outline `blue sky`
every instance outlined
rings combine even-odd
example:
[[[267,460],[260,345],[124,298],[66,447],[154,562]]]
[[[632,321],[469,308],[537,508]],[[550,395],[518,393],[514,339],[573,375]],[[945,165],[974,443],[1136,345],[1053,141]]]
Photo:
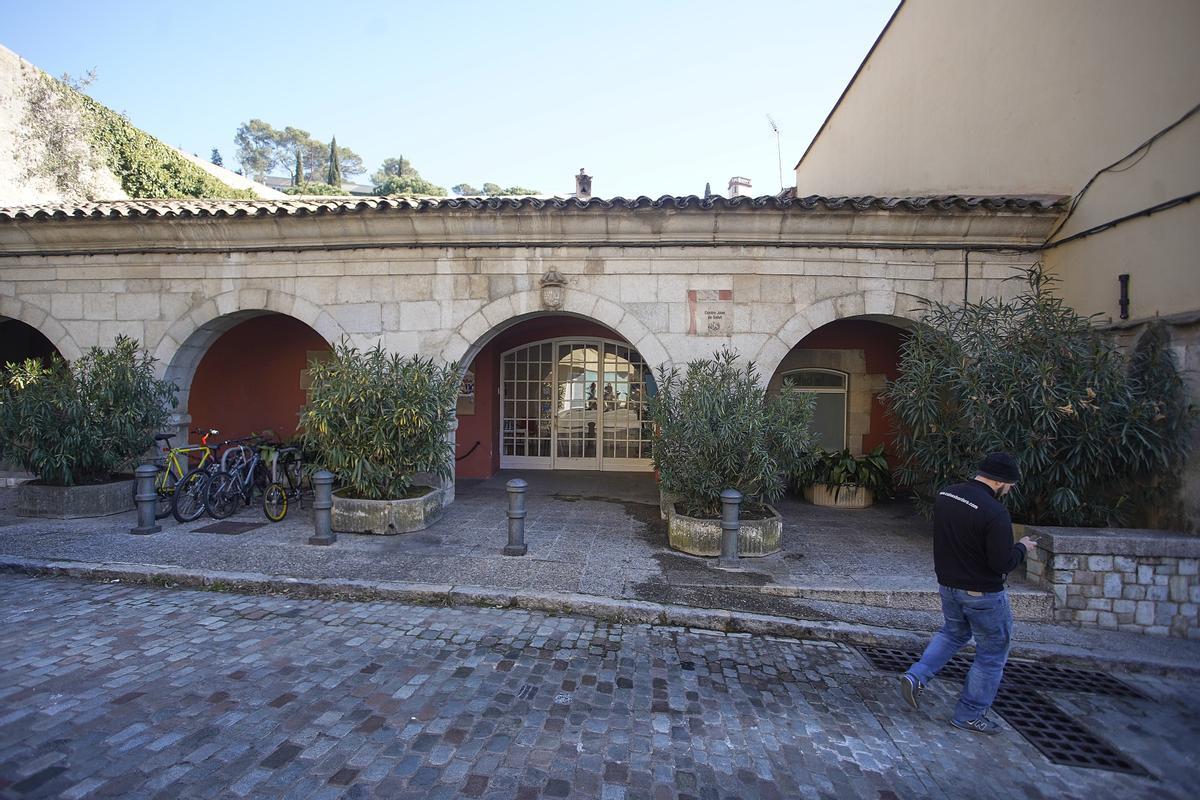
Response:
[[[422,2],[229,2],[0,0],[0,43],[52,74],[98,72],[88,93],[163,140],[206,157],[217,146],[229,167],[236,162],[233,136],[239,124],[257,116],[280,128],[292,124],[325,141],[332,135],[362,156],[370,174],[385,157],[405,156],[426,178],[447,187],[460,182],[527,186],[547,192],[573,192],[573,173],[586,166],[599,197],[701,193],[707,180],[722,194],[730,175],[750,177],[759,195],[780,189],[775,140],[765,115],[772,114],[782,132],[783,183],[792,184],[792,168],[893,11],[897,0],[694,2]]]

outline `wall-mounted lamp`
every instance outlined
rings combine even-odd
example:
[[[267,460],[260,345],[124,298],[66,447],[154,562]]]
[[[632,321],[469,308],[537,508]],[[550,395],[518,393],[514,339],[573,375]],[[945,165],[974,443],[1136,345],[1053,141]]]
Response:
[[[1130,303],[1129,288],[1130,274],[1120,274],[1118,277],[1120,289],[1119,307],[1120,309],[1120,319],[1125,320],[1129,319],[1129,307]]]

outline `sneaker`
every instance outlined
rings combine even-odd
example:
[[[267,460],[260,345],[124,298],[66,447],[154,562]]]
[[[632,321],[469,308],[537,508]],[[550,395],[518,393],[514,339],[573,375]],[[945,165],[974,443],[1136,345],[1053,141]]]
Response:
[[[951,725],[957,728],[986,735],[994,735],[1000,733],[1002,729],[1001,726],[984,716],[979,718],[974,720],[966,721],[951,720]]]
[[[914,711],[919,710],[919,703],[920,697],[925,687],[913,676],[906,673],[900,677],[900,685],[901,694],[907,705]]]

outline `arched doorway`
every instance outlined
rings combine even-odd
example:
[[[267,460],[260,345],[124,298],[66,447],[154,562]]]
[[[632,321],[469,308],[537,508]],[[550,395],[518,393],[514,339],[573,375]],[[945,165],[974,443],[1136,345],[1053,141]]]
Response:
[[[324,358],[331,348],[324,338],[305,323],[287,315],[269,312],[251,313],[240,312],[216,319],[197,331],[178,355],[167,375],[180,385],[181,414],[189,415],[191,428],[215,428],[221,431],[221,438],[233,438],[270,430],[284,441],[294,436],[306,397],[308,363],[311,358]]]
[[[814,330],[797,343],[781,361],[770,381],[769,390],[777,391],[787,382],[799,389],[817,395],[813,429],[820,447],[827,450],[847,450],[856,455],[867,453],[882,443],[891,454],[892,428],[880,395],[888,381],[898,377],[899,353],[913,323],[896,317],[861,316],[832,321]]]
[[[508,350],[501,355],[501,422],[499,442],[501,468],[519,468],[641,471],[650,469],[651,428],[645,404],[654,382],[649,369],[633,346],[612,339],[569,337],[539,341]]]
[[[50,340],[34,327],[16,319],[0,317],[0,366],[9,363],[18,363],[30,358],[38,359],[48,364],[52,355],[61,355]]]
[[[651,368],[636,348],[616,331],[591,319],[560,313],[530,315],[498,325],[476,345],[474,358],[464,366],[464,386],[458,409],[456,477],[488,478],[502,468],[645,471],[652,469],[649,448],[650,430],[646,402],[655,389]]]

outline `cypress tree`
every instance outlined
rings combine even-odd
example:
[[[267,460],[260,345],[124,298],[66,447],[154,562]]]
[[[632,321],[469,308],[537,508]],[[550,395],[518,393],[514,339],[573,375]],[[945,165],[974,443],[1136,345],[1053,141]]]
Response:
[[[304,179],[302,155],[300,150],[298,147],[295,153],[295,170],[293,184],[297,186],[304,183]]]
[[[328,173],[326,182],[330,185],[340,188],[342,183],[342,176],[336,142],[336,135],[331,141]]]

